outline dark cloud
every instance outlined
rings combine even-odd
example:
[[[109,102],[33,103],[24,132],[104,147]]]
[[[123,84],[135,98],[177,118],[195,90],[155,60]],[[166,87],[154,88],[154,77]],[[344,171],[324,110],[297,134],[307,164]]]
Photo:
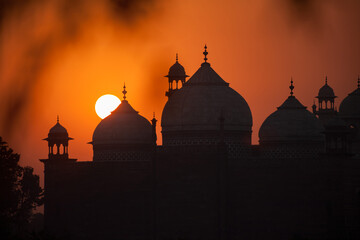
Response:
[[[322,21],[323,7],[324,1],[304,0],[282,0],[280,1],[287,11],[291,25],[294,26],[295,24],[303,26],[304,25],[311,29],[315,29],[320,30],[317,28],[321,27]],[[328,3],[331,1],[329,0]]]

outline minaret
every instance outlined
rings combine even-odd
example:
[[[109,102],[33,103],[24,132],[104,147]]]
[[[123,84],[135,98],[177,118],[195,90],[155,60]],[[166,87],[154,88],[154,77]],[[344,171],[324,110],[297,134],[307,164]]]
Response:
[[[164,76],[168,78],[169,85],[169,89],[166,93],[165,95],[168,97],[170,97],[173,93],[184,85],[186,81],[186,78],[190,76],[186,75],[184,67],[178,62],[178,54],[176,54],[176,62],[170,67],[168,75]],[[180,85],[181,83],[181,87]]]
[[[69,140],[73,140],[73,138],[69,137],[67,131],[59,122],[59,115],[57,118],[57,123],[49,130],[48,137],[42,140],[48,141],[48,159],[40,159],[40,161],[44,163],[44,187],[45,191],[44,206],[44,228],[47,229],[53,228],[53,227],[58,225],[58,218],[57,220],[59,205],[59,192],[55,191],[54,190],[62,180],[61,176],[67,172],[64,170],[68,164],[75,163],[77,159],[70,159],[68,152],[68,144]]]
[[[328,80],[326,75],[325,81],[325,85],[324,86],[320,88],[318,95],[318,96],[315,97],[318,98],[318,110],[316,110],[316,106],[313,106],[313,113],[317,115],[322,122],[324,122],[336,115],[337,111],[335,109],[335,99],[337,96],[336,97],[333,90],[328,84]]]

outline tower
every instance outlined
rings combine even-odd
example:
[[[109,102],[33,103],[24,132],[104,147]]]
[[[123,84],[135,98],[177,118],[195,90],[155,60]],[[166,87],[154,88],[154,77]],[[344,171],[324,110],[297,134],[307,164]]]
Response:
[[[316,110],[316,106],[314,103],[313,108],[313,113],[317,115],[322,122],[326,121],[330,118],[336,115],[337,112],[334,105],[335,99],[336,97],[332,88],[328,85],[327,80],[327,75],[325,79],[325,84],[324,86],[320,88],[318,95],[318,96],[315,97],[318,99],[318,110]]]
[[[43,139],[48,142],[48,159],[40,159],[40,161],[44,163],[44,180],[45,196],[44,209],[45,229],[52,231],[56,229],[58,218],[62,211],[61,208],[61,202],[57,200],[59,199],[59,195],[57,195],[63,191],[55,191],[56,187],[60,187],[63,183],[62,178],[63,176],[69,174],[68,170],[73,168],[72,167],[68,168],[69,165],[72,166],[74,165],[77,159],[70,159],[68,152],[68,144],[69,140],[73,140],[73,138],[69,137],[67,131],[59,122],[59,117],[57,117],[57,122],[49,131],[47,138]],[[59,182],[62,182],[60,185]]]
[[[73,140],[73,138],[69,137],[68,134],[67,130],[59,123],[59,115],[57,118],[57,123],[49,130],[48,137],[42,140],[44,140],[48,142],[48,159],[40,161],[58,161],[77,160],[75,159],[69,159],[68,150],[68,144],[69,140]]]
[[[187,79],[185,78],[190,76],[186,75],[184,67],[178,62],[178,54],[176,54],[176,62],[170,67],[168,75],[164,76],[168,78],[169,85],[169,89],[166,93],[165,95],[168,97],[170,97],[173,93],[184,85],[186,80]],[[181,87],[179,83],[179,81],[181,83]]]

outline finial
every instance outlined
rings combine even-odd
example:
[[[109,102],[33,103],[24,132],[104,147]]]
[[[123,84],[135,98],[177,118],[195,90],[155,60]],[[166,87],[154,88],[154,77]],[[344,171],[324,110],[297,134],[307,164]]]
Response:
[[[325,85],[327,85],[327,77],[326,75],[325,81]]]
[[[123,89],[125,90],[122,91],[123,95],[123,100],[126,100],[126,95],[127,91],[126,90],[126,86],[124,82],[124,86]]]
[[[155,112],[153,112],[153,118],[155,118]]]
[[[293,84],[293,80],[291,77],[291,84],[289,88],[290,88],[291,92],[290,93],[292,97],[293,95],[293,91],[294,87]]]
[[[176,62],[178,62],[178,53],[176,53]]]
[[[59,123],[59,115],[57,115],[57,123]]]
[[[205,49],[203,53],[205,57],[204,58],[204,59],[206,63],[208,59],[207,58],[208,52],[207,51],[207,47],[205,43],[204,49]]]
[[[360,76],[358,76],[358,88],[360,88]]]

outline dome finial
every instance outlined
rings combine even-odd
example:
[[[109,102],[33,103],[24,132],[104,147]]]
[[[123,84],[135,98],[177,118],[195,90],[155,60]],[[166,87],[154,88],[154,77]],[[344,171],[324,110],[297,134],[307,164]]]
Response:
[[[204,58],[204,59],[206,63],[208,59],[207,58],[208,52],[207,51],[207,47],[205,43],[204,49],[205,49],[203,53],[205,57]]]
[[[293,84],[293,80],[291,76],[291,83],[290,87],[289,87],[291,91],[290,94],[292,97],[293,95],[293,91],[294,87]]]
[[[126,86],[124,82],[124,86],[123,89],[125,90],[122,91],[123,95],[123,100],[126,101],[126,95],[127,91],[126,90]]]
[[[325,85],[327,85],[327,79],[328,81],[327,76],[326,74],[325,81]]]
[[[176,62],[178,62],[178,53],[176,53]]]
[[[57,123],[59,123],[59,115],[57,115]]]

